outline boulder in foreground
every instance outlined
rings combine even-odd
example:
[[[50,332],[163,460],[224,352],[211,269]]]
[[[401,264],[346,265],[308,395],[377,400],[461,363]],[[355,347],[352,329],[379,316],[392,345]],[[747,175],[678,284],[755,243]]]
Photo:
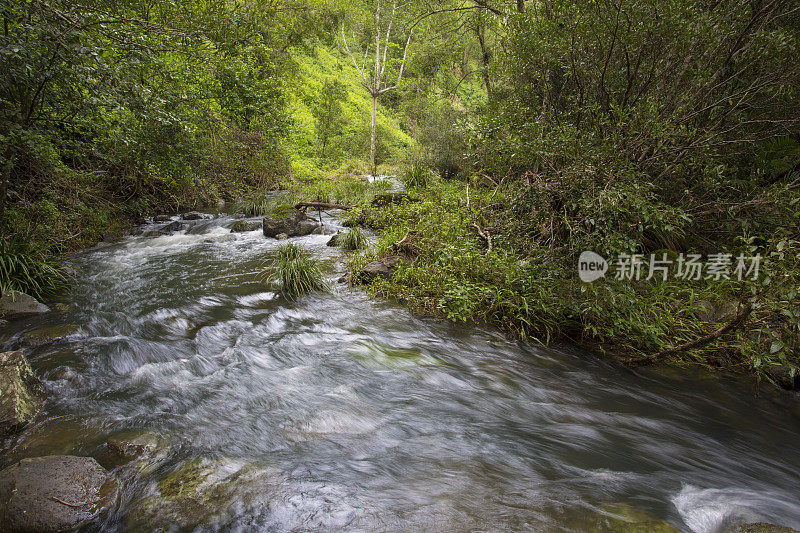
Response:
[[[4,531],[17,532],[58,532],[71,530],[82,526],[113,506],[117,502],[118,484],[116,478],[103,468],[93,458],[70,456],[47,456],[24,459],[0,472],[0,520]]]

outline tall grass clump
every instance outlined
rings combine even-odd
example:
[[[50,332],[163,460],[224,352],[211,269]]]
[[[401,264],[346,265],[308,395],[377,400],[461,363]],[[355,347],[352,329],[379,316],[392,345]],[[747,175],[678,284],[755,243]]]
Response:
[[[281,218],[289,215],[298,199],[294,194],[281,194],[276,196],[264,194],[259,194],[252,197],[237,202],[234,207],[234,211],[243,214],[248,217],[258,217],[269,216]]]
[[[435,177],[433,172],[423,164],[416,163],[409,167],[403,176],[402,181],[406,188],[425,188],[432,184]]]
[[[280,285],[283,292],[291,296],[299,296],[317,290],[328,291],[329,287],[325,280],[319,261],[313,257],[301,247],[293,243],[287,243],[280,246],[277,251],[276,262],[276,280]]]
[[[234,207],[234,211],[241,213],[248,217],[265,216],[268,212],[272,203],[273,199],[262,194],[258,194],[248,198],[244,199],[237,202]]]
[[[23,247],[2,242],[0,246],[0,293],[4,294],[9,291],[20,291],[39,299],[62,290],[67,287],[67,276],[63,267],[52,262],[43,255],[27,250]]]
[[[353,227],[349,229],[339,237],[338,242],[339,246],[345,250],[353,251],[365,248],[367,244],[367,237],[364,231],[358,227]]]

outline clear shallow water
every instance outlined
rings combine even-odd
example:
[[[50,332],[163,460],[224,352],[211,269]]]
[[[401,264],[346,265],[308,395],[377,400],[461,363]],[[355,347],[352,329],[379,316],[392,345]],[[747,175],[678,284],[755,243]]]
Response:
[[[74,259],[79,273],[66,313],[9,325],[4,335],[6,347],[12,347],[22,331],[46,323],[77,323],[87,335],[70,343],[41,348],[30,354],[31,363],[46,383],[49,395],[45,417],[54,417],[4,456],[0,467],[29,454],[70,453],[103,456],[105,439],[123,430],[149,430],[161,434],[170,444],[158,462],[142,471],[116,470],[125,481],[119,509],[87,530],[148,530],[130,521],[167,478],[198,462],[212,473],[208,479],[246,479],[210,507],[226,510],[202,529],[232,531],[357,530],[361,531],[574,530],[574,517],[609,503],[629,503],[685,531],[714,532],[730,520],[767,521],[800,529],[800,413],[796,398],[765,389],[756,400],[748,384],[734,378],[651,370],[635,372],[574,349],[549,349],[512,342],[492,331],[415,318],[399,306],[370,299],[339,284],[338,295],[314,295],[289,302],[262,278],[278,243],[257,233],[230,234],[231,217],[199,222],[174,236],[138,237],[86,251]],[[328,236],[314,235],[296,240],[327,261],[332,280],[344,272],[338,250],[325,247]]]

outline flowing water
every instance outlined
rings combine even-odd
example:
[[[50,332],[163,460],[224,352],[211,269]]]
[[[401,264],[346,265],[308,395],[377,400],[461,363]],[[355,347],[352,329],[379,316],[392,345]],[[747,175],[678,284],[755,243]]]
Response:
[[[124,487],[117,509],[86,530],[147,531],[160,524],[228,531],[404,531],[591,530],[584,518],[625,503],[689,532],[715,532],[731,521],[765,521],[800,528],[800,413],[796,398],[765,388],[756,399],[751,385],[739,378],[649,370],[635,372],[575,349],[546,348],[510,341],[494,331],[416,318],[396,304],[374,300],[341,284],[333,295],[317,294],[291,301],[281,296],[263,276],[279,243],[256,232],[230,234],[234,219],[224,215],[170,236],[141,236],[87,250],[75,258],[77,280],[64,312],[7,326],[4,347],[13,347],[25,330],[46,324],[77,324],[85,335],[32,351],[28,357],[50,394],[41,426],[27,433],[3,456],[1,467],[24,456],[64,453],[95,456],[122,478]],[[113,466],[104,443],[109,436],[128,431],[156,432],[166,444],[143,466]],[[293,238],[328,263],[332,281],[345,271],[339,250],[326,247],[327,235]]]

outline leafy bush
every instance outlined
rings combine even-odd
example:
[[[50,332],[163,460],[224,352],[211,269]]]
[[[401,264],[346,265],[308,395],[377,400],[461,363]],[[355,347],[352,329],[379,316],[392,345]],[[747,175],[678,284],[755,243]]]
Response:
[[[319,262],[301,247],[293,243],[285,243],[278,248],[276,258],[276,280],[285,294],[292,296],[299,296],[314,291],[328,291],[330,288],[327,283]]]
[[[357,227],[350,228],[338,238],[337,243],[343,249],[351,251],[359,250],[365,248],[367,244],[367,236],[361,228]]]

